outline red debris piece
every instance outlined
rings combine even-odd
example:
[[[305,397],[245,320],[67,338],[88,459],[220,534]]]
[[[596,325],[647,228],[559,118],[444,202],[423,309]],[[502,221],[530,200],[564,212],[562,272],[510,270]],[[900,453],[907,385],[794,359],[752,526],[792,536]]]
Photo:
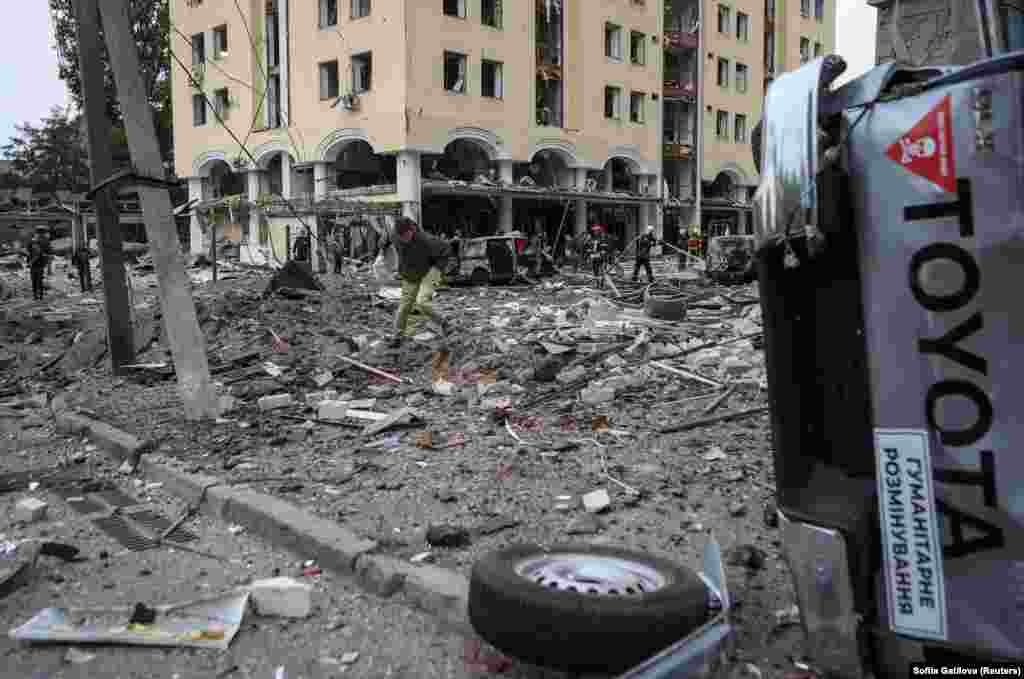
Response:
[[[307,568],[302,571],[303,576],[310,577],[318,576],[322,574],[322,569],[319,567],[311,567]]]

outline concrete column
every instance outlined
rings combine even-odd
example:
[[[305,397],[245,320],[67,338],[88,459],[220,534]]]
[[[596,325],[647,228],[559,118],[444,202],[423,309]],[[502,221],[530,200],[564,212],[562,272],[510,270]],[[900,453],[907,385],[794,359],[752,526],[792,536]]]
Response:
[[[587,225],[587,201],[581,199],[575,200],[574,211],[574,220],[573,233],[578,236],[586,231]],[[585,190],[587,179],[587,169],[582,167],[577,167],[575,170],[575,188],[578,190]]]
[[[258,199],[260,194],[260,170],[251,170],[246,174],[247,184],[247,199],[254,204]],[[249,231],[249,246],[251,250],[259,245],[259,211],[254,207],[250,208]]]
[[[421,213],[421,166],[420,153],[416,151],[399,151],[397,161],[397,191],[402,204],[403,216],[419,221]]]
[[[325,162],[314,162],[314,177],[313,192],[316,199],[321,199],[327,196],[328,184],[328,173],[329,163]]]
[[[505,233],[511,232],[514,228],[514,212],[512,198],[508,196],[501,197],[500,209],[499,228],[500,232]],[[514,183],[514,162],[511,160],[498,160],[499,168],[499,178],[501,182],[510,185]]]
[[[195,255],[204,253],[203,234],[198,217],[194,213],[190,220],[190,254]],[[198,201],[202,200],[202,177],[188,177],[189,199]]]
[[[282,184],[282,197],[287,198],[292,198],[293,172],[293,163],[290,155],[286,152],[281,154],[282,162],[281,161]]]

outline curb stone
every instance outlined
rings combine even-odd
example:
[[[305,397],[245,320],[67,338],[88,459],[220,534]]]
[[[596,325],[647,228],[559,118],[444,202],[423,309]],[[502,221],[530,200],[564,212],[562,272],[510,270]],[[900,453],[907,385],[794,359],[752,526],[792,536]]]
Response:
[[[162,483],[164,490],[193,503],[202,498],[200,509],[212,517],[242,526],[274,545],[300,555],[315,555],[319,564],[326,569],[352,576],[360,587],[375,595],[386,598],[402,593],[406,601],[460,632],[473,633],[468,621],[468,579],[459,573],[428,564],[416,565],[385,555],[372,554],[378,543],[360,537],[333,522],[314,516],[285,501],[251,489],[224,485],[216,477],[183,472],[147,455],[139,460],[136,471]],[[55,413],[57,431],[66,434],[85,435],[117,461],[134,460],[148,445],[124,431],[80,414],[63,411]]]

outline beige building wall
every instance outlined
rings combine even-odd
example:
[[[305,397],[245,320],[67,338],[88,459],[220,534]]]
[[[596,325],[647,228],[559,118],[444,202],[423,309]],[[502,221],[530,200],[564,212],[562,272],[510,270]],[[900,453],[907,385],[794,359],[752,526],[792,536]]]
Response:
[[[171,19],[185,37],[172,31],[171,46],[179,58],[191,68],[191,47],[186,39],[199,32],[205,33],[207,61],[202,89],[212,102],[215,90],[227,87],[232,103],[225,122],[260,162],[275,152],[287,150],[294,165],[327,159],[331,148],[349,139],[364,139],[380,154],[407,149],[439,154],[453,138],[473,138],[489,148],[493,159],[527,161],[541,148],[559,149],[570,163],[599,170],[611,156],[625,157],[640,173],[660,173],[660,97],[663,54],[660,41],[661,3],[651,0],[641,4],[631,0],[564,0],[563,54],[566,114],[562,128],[536,126],[535,99],[535,0],[504,1],[502,29],[482,25],[479,1],[468,0],[466,18],[443,16],[441,0],[373,0],[370,17],[350,20],[348,0],[338,0],[338,26],[320,29],[316,0],[288,0],[287,124],[278,129],[264,130],[262,111],[255,131],[248,132],[264,89],[261,60],[265,33],[263,0],[239,0],[241,14],[232,0],[208,0],[194,9],[183,0],[171,0]],[[192,97],[196,92],[177,63],[172,69],[176,171],[181,178],[206,174],[211,160],[231,160],[244,154],[209,110],[206,125],[193,126]],[[347,111],[320,97],[318,63],[338,59],[341,93],[348,93],[350,56],[367,51],[372,53],[372,90],[360,95],[359,111]],[[443,89],[443,51],[463,52],[468,61],[466,93],[456,94]],[[494,100],[480,95],[481,59],[503,63],[503,98]],[[607,20],[623,27],[623,61],[604,57],[604,25]],[[604,85],[620,86],[624,92],[619,120],[604,118]],[[629,31],[645,34],[645,66],[629,64]],[[645,122],[640,124],[629,121],[629,94],[634,91],[645,94]],[[213,28],[227,25],[229,54],[213,59]],[[257,47],[254,51],[245,27],[247,21]]]
[[[776,42],[775,48],[777,73],[796,69],[802,65],[800,47],[802,38],[806,39],[809,46],[809,56],[813,60],[815,44],[821,45],[821,53],[825,55],[835,52],[836,10],[836,0],[825,0],[822,4],[823,13],[819,19],[815,17],[816,0],[775,0],[776,14],[775,22]]]
[[[764,67],[764,2],[757,0],[704,0],[704,23],[702,27],[704,37],[702,61],[704,86],[703,91],[702,131],[704,143],[704,153],[702,173],[704,181],[713,181],[720,172],[728,172],[738,185],[755,186],[759,181],[751,153],[750,134],[762,114]],[[728,59],[728,82],[724,86],[718,83],[719,59]],[[717,124],[720,111],[729,115],[725,138],[719,138]],[[745,38],[736,37],[739,13],[746,15],[748,28]],[[746,66],[746,91],[741,91],[737,77],[737,65]],[[721,32],[718,19],[720,7],[728,9],[728,24]],[[739,141],[736,137],[737,116],[743,116],[743,135]]]

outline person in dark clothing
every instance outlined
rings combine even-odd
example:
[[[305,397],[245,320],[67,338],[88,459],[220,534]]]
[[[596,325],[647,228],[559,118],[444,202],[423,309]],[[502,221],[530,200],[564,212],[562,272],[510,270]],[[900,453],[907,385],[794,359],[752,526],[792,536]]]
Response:
[[[46,269],[51,255],[49,240],[44,234],[42,229],[37,229],[36,233],[28,244],[26,258],[30,270],[33,294],[34,300],[42,300],[44,296],[44,281]]]
[[[601,225],[594,225],[592,228],[593,235],[589,251],[589,256],[593,274],[596,280],[596,284],[598,288],[604,288],[604,267],[609,257],[611,246],[610,240],[604,229]]]
[[[645,269],[648,281],[653,283],[654,279],[650,259],[651,250],[658,242],[655,232],[655,226],[648,226],[646,233],[639,237],[636,244],[636,257],[633,275],[633,282],[638,282],[641,266]]]
[[[296,239],[293,251],[295,260],[301,262],[308,262],[310,254],[310,237],[308,233],[304,233]]]
[[[81,246],[76,247],[72,254],[73,262],[78,271],[79,280],[81,292],[92,292],[92,287],[90,261],[90,256],[88,247],[79,245]]]
[[[402,341],[411,313],[416,310],[436,323],[445,335],[449,334],[451,327],[448,321],[434,311],[431,302],[436,287],[441,281],[441,276],[451,256],[451,249],[448,243],[421,230],[414,220],[407,218],[397,220],[392,240],[398,260],[398,270],[401,281],[401,297],[394,323],[394,336],[391,341],[391,346],[398,346]]]

